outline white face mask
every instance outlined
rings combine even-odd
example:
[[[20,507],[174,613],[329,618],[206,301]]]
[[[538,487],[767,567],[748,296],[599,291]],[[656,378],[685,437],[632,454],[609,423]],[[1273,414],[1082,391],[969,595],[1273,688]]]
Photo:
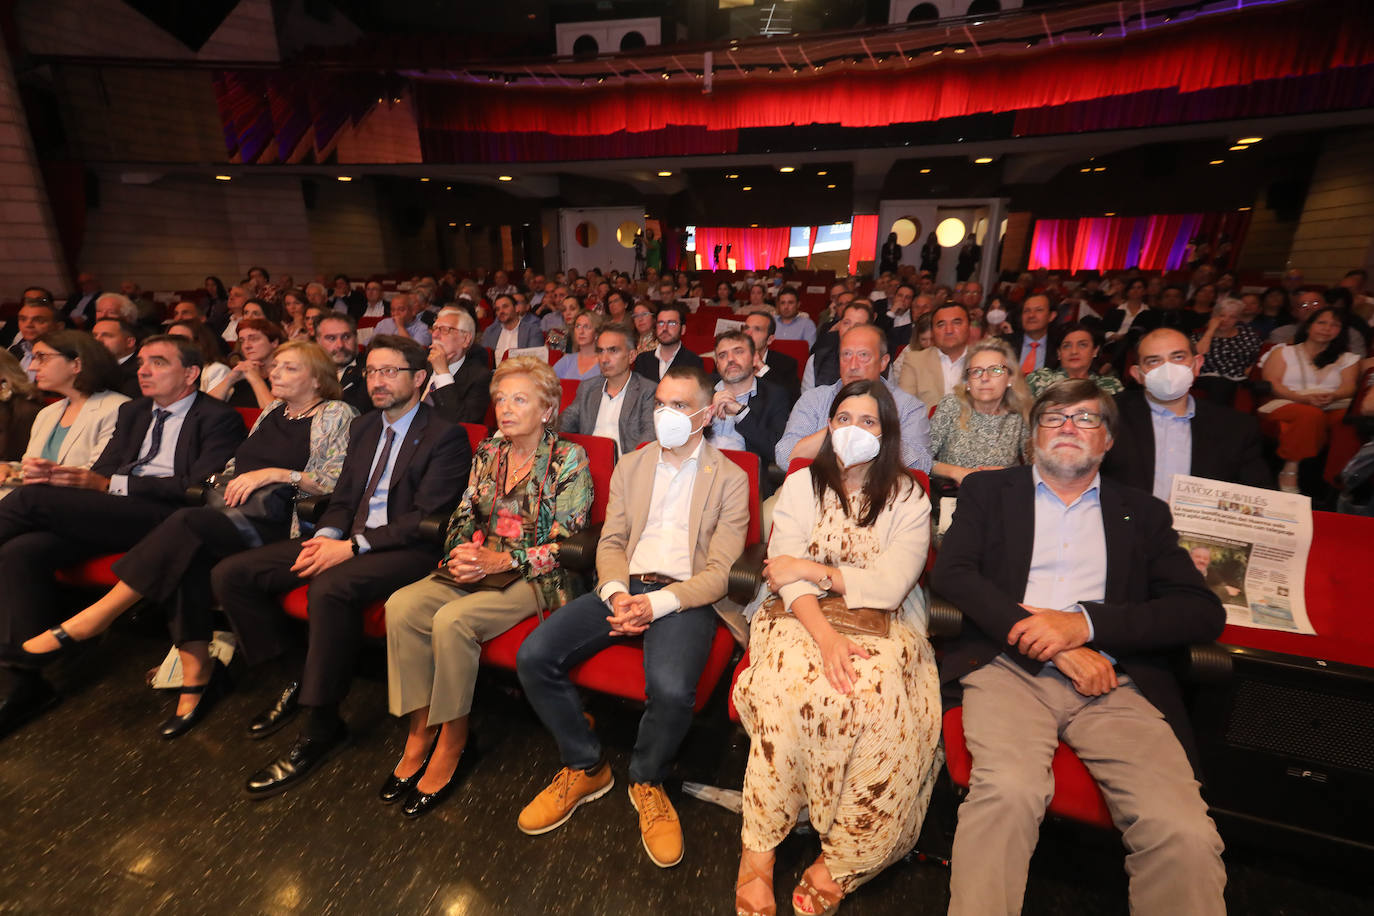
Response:
[[[691,418],[702,412],[703,408],[690,414],[685,414],[671,408],[662,407],[655,410],[654,423],[657,440],[663,448],[670,449],[676,448],[686,443],[693,432]]]
[[[831,431],[831,440],[832,448],[842,465],[847,468],[853,467],[872,460],[878,455],[881,443],[880,438],[869,432],[856,426],[844,426]]]
[[[994,308],[989,310],[984,314],[989,326],[994,327],[1001,325],[1006,320],[1007,316],[1006,311],[1000,308]]]
[[[1192,385],[1194,377],[1190,364],[1167,362],[1146,372],[1144,376],[1144,385],[1150,395],[1161,401],[1173,401],[1187,394]]]

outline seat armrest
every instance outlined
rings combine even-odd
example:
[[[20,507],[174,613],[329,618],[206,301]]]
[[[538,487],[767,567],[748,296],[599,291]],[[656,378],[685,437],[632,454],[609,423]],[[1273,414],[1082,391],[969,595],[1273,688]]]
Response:
[[[1233,668],[1232,655],[1215,642],[1186,645],[1180,653],[1180,669],[1179,674],[1182,680],[1201,685],[1213,685],[1225,683],[1231,679]]]
[[[330,493],[307,496],[296,502],[296,512],[301,521],[315,526],[328,508]]]
[[[562,567],[581,572],[593,572],[595,568],[596,551],[601,533],[601,525],[592,525],[562,541],[559,550],[559,563]]]
[[[207,495],[209,488],[204,482],[188,486],[185,496],[187,506],[194,507],[205,506]]]
[[[451,513],[437,512],[424,516],[418,525],[417,532],[420,538],[427,542],[442,544],[446,535]]]
[[[763,567],[767,549],[766,543],[760,542],[745,548],[730,569],[727,582],[727,595],[741,604],[746,604],[754,598],[763,580]]]
[[[951,638],[959,635],[962,629],[964,618],[962,612],[941,596],[932,592],[930,598],[928,633],[931,638]]]

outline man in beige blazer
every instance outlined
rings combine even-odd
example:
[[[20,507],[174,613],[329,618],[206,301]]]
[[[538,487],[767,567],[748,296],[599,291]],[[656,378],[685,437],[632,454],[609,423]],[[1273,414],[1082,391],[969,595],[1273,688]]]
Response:
[[[962,380],[969,337],[969,318],[966,309],[958,303],[947,303],[938,307],[932,314],[932,347],[905,355],[899,384],[900,388],[924,402],[928,408],[933,407]]]
[[[603,796],[614,784],[611,771],[568,675],[572,667],[625,640],[642,638],[646,702],[629,768],[630,798],[638,812],[643,845],[654,864],[669,868],[683,859],[681,824],[661,784],[691,723],[696,689],[718,623],[713,604],[725,597],[730,568],[743,550],[748,520],[748,482],[745,473],[702,437],[711,423],[712,385],[699,367],[671,367],[656,387],[654,425],[658,441],[621,457],[611,479],[608,509],[597,552],[598,588],[556,611],[522,643],[516,665],[529,701],[558,744],[564,769],[521,813],[518,827],[527,834],[542,834],[562,825],[579,805]]]

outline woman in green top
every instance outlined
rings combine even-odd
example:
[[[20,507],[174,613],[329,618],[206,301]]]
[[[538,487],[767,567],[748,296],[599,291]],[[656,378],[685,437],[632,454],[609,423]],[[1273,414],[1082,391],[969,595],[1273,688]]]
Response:
[[[1095,335],[1087,326],[1077,321],[1063,325],[1059,333],[1059,342],[1052,357],[1055,365],[1047,365],[1030,373],[1025,379],[1033,397],[1038,397],[1040,393],[1058,381],[1069,378],[1094,380],[1102,391],[1114,397],[1124,389],[1122,384],[1116,377],[1096,375],[1091,369],[1098,356],[1100,344]]]

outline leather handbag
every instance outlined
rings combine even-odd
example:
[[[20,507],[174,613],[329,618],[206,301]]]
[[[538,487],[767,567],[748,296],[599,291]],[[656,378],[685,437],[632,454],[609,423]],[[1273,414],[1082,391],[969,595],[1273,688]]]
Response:
[[[862,635],[884,637],[889,635],[893,612],[877,609],[848,607],[843,596],[827,594],[818,599],[822,614],[837,632],[848,635]],[[778,596],[772,596],[764,602],[760,611],[771,618],[793,617]]]
[[[252,492],[242,504],[231,508],[225,503],[224,490],[232,476],[218,475],[206,481],[209,485],[204,491],[204,506],[219,510],[233,523],[250,547],[262,546],[263,542],[258,524],[271,528],[289,525],[298,493],[294,485],[288,483],[260,487]]]
[[[520,570],[510,570],[489,574],[478,580],[471,582],[461,582],[444,566],[431,575],[432,579],[465,591],[503,591],[511,585],[521,577]]]

